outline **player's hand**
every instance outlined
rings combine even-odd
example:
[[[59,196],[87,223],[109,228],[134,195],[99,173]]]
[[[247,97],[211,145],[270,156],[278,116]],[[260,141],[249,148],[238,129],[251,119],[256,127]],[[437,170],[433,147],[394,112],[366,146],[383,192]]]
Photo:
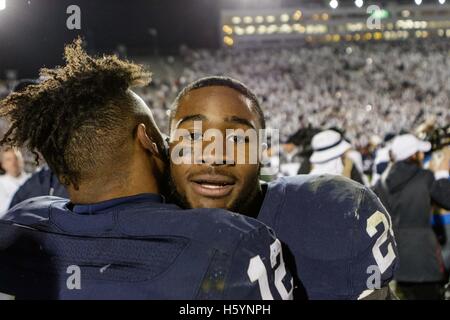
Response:
[[[444,156],[443,162],[441,164],[441,170],[449,170],[450,162],[450,146],[446,146],[443,150]]]
[[[430,164],[429,169],[434,172],[443,171],[449,171],[450,161],[450,146],[447,146],[443,149],[438,151],[434,154]]]
[[[346,178],[351,178],[351,173],[353,166],[354,165],[352,160],[345,154],[343,157],[343,163],[344,167],[343,172],[343,176],[348,177]]]

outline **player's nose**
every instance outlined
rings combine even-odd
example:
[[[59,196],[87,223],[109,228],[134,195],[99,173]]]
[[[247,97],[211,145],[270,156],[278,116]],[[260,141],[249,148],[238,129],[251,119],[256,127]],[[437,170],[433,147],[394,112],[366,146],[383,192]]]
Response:
[[[200,158],[198,163],[207,164],[213,166],[234,165],[235,163],[234,158],[232,153],[226,151],[225,148],[216,147],[212,147],[210,143],[206,145],[204,145]]]

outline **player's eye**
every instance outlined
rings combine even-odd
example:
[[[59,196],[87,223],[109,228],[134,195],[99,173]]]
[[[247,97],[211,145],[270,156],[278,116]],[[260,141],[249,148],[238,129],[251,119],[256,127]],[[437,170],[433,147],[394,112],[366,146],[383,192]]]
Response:
[[[228,140],[233,142],[237,144],[249,143],[249,137],[245,135],[233,134],[227,137]]]
[[[188,138],[192,141],[201,141],[203,137],[203,136],[202,132],[190,132]]]

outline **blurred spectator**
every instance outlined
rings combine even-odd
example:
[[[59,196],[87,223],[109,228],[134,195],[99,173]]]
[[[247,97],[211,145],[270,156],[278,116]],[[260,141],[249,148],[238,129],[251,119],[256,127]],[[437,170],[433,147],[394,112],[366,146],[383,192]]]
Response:
[[[21,152],[13,148],[5,148],[1,154],[1,165],[5,172],[5,174],[0,177],[0,218],[5,214],[14,195],[17,190],[28,178],[29,174],[25,173],[23,169],[24,164]]]
[[[345,140],[339,132],[332,130],[325,130],[315,135],[312,140],[312,144],[313,152],[310,158],[310,163],[313,165],[310,174],[328,174],[343,175],[362,184],[364,183],[361,175],[353,161],[347,154],[352,148],[351,144]]]
[[[47,165],[38,171],[33,174],[17,191],[11,201],[9,208],[11,208],[17,204],[25,200],[33,197],[50,195],[65,198],[69,198],[66,188],[60,183],[56,175],[51,171]]]
[[[373,164],[371,186],[375,186],[378,181],[383,173],[387,168],[391,160],[390,155],[390,150],[392,141],[395,136],[394,134],[386,134],[383,145],[375,151],[375,158]]]
[[[392,216],[394,232],[396,237],[398,247],[400,266],[395,276],[400,297],[408,299],[440,299],[442,295],[442,285],[444,280],[444,268],[439,244],[431,225],[432,209],[432,201],[446,209],[450,209],[450,181],[448,180],[450,155],[449,148],[445,152],[445,158],[435,170],[435,174],[422,168],[424,153],[431,149],[431,144],[420,140],[410,134],[396,136],[392,143],[391,153],[394,163],[385,171],[375,187],[375,191]]]
[[[442,246],[442,254],[447,273],[450,274],[450,210],[446,210],[438,205],[434,203],[433,209],[434,213],[433,218],[433,227],[438,237],[439,241]],[[428,168],[433,171],[437,171],[442,164],[443,161],[445,161],[445,154],[450,147],[448,144],[446,146],[433,152],[428,161],[424,166],[428,165]],[[448,194],[447,197],[450,197]]]
[[[289,141],[285,144],[282,144],[280,150],[279,157],[280,169],[279,176],[292,176],[297,174],[300,168],[301,162],[302,164],[303,159],[301,155],[301,150],[302,146],[293,142],[294,141]]]

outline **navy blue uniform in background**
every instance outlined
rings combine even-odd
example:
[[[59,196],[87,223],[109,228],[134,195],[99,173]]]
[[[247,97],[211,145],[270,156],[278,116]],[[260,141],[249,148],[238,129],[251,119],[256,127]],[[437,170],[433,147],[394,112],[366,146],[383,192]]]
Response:
[[[267,185],[266,195],[258,219],[265,223],[275,231],[278,237],[287,247],[288,251],[284,251],[286,262],[298,279],[297,288],[294,294],[294,298],[305,296],[310,299],[357,299],[369,294],[371,290],[386,286],[392,278],[397,265],[397,251],[390,217],[376,195],[369,188],[343,177],[332,175],[300,175],[291,177],[283,177]]]
[[[77,205],[72,207],[68,200],[55,197],[40,197],[27,200],[13,208],[0,223],[0,294],[17,299],[254,299],[289,298],[292,294],[291,274],[285,271],[280,244],[270,229],[256,220],[219,209],[204,209],[182,210],[175,206],[163,202],[160,196],[153,194],[143,194],[103,202],[93,205]]]
[[[38,171],[33,174],[16,192],[10,204],[9,208],[11,208],[23,201],[34,197],[50,195],[51,196],[55,196],[65,198],[69,198],[67,191],[63,185],[59,183],[58,179],[54,173],[50,170],[48,166],[44,166]]]

